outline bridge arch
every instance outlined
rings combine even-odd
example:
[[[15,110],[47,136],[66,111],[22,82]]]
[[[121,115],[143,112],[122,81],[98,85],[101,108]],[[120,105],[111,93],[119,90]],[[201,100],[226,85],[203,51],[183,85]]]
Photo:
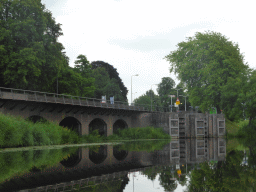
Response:
[[[123,120],[122,119],[118,119],[113,125],[113,133],[117,133],[118,128],[119,129],[123,129],[128,128],[128,124]]]
[[[100,163],[104,162],[107,157],[107,145],[100,145],[99,148],[93,149],[89,149],[89,158],[92,162],[96,164],[100,164]]]
[[[43,122],[43,123],[47,122],[47,119],[44,118],[38,115],[33,115],[27,118],[25,119],[34,123],[39,122]]]
[[[67,127],[72,130],[77,132],[80,136],[81,134],[81,125],[80,121],[73,117],[68,116],[70,117],[65,117],[59,124],[59,126]]]
[[[90,135],[93,131],[98,130],[99,135],[103,136],[103,135],[107,136],[107,125],[104,120],[100,119],[101,118],[97,118],[93,120],[92,120],[89,125],[89,133]]]

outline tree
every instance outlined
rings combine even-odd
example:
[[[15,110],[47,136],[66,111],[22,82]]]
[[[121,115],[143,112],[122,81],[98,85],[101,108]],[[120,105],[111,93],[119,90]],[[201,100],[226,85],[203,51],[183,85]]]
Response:
[[[227,85],[223,86],[221,99],[222,103],[221,103],[224,110],[224,112],[229,119],[234,120],[239,120],[244,117],[242,116],[245,115],[249,120],[249,126],[253,126],[255,130],[256,128],[256,121],[255,123],[256,115],[256,97],[255,99],[256,91],[256,70],[254,70],[248,69],[246,72],[235,78],[230,77],[228,80]]]
[[[180,80],[184,83],[188,91],[189,96],[189,100],[193,106],[200,106],[203,112],[212,107],[216,107],[219,113],[221,109],[221,99],[223,86],[225,86],[229,77],[236,78],[248,68],[247,64],[244,65],[243,56],[240,52],[238,45],[230,41],[224,36],[219,33],[209,31],[204,33],[197,32],[194,37],[189,37],[186,42],[182,42],[178,44],[178,49],[172,52],[164,58],[171,63],[171,72],[175,72]]]
[[[141,96],[140,96],[134,100],[135,105],[141,105],[145,107],[145,109],[150,111],[151,109],[151,103],[152,105],[152,110],[155,111],[155,110],[159,111],[161,106],[160,102],[160,98],[155,94],[153,90],[150,90],[146,91],[146,94],[144,94]]]
[[[73,68],[69,67],[67,68],[65,68],[61,71],[60,72],[59,81],[58,79],[59,89],[59,93],[64,94],[72,95],[76,96],[87,97],[92,97],[94,94],[95,87],[94,86],[92,83],[91,79],[94,80],[93,78],[85,78],[79,73],[75,72],[75,71]]]
[[[111,65],[102,61],[95,61],[91,63],[92,67],[93,70],[99,67],[101,67],[105,68],[105,69],[108,73],[109,74],[109,78],[112,79],[112,78],[116,79],[118,84],[120,88],[120,92],[122,96],[122,101],[127,101],[127,95],[128,91],[127,87],[125,87],[120,77],[119,78],[119,73],[118,73],[116,68],[115,68]]]
[[[77,69],[77,72],[81,73],[83,77],[87,77],[90,75],[88,74],[92,72],[91,70],[92,66],[91,66],[89,61],[88,61],[86,56],[81,54],[77,57],[77,60],[75,62],[75,69]]]
[[[108,74],[104,67],[99,67],[97,68],[93,70],[92,69],[92,73],[91,75],[95,80],[95,85],[96,91],[95,89],[94,97],[98,99],[102,99],[100,98],[104,95],[107,95],[105,91],[106,91],[106,88],[105,88],[110,81],[109,75]]]
[[[85,55],[80,54],[75,62],[75,68],[73,69],[76,73],[80,74],[82,79],[77,82],[77,86],[79,89],[80,90],[79,93],[80,96],[92,96],[94,93],[95,88],[94,84],[95,80],[92,76],[91,78],[92,69],[91,69],[92,67],[90,63],[87,59]]]
[[[119,84],[118,86],[117,80],[113,78],[113,79],[110,80],[106,86],[105,85],[104,92],[107,94],[105,94],[107,98],[114,96],[115,101],[123,101],[123,98],[121,94]]]
[[[169,95],[174,95],[175,93],[174,86],[175,88],[175,82],[172,78],[168,77],[163,77],[161,83],[159,84],[158,85],[157,91],[160,99],[161,106],[164,107],[168,112],[169,107],[171,104],[171,97],[170,99]],[[174,100],[173,102],[175,102]]]
[[[52,90],[53,86],[57,77],[58,70],[58,66],[65,65],[66,63],[66,58],[62,52],[64,48],[61,43],[57,42],[57,38],[62,34],[61,25],[56,23],[50,12],[45,9],[44,5],[42,5],[40,0],[35,1],[33,0],[2,0],[0,4],[0,74],[1,86],[46,91]]]

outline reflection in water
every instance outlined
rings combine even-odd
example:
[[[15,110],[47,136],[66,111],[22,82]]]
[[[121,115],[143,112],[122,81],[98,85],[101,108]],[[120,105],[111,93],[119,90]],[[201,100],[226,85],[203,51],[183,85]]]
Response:
[[[128,153],[128,151],[124,150],[120,150],[118,146],[114,146],[113,149],[113,154],[116,159],[120,161],[125,159],[127,157]]]
[[[118,151],[117,147],[109,146],[105,146],[95,147],[91,149],[85,148],[81,148],[79,151],[73,150],[73,155],[62,150],[61,153],[56,150],[53,152],[47,151],[22,153],[0,153],[1,171],[1,176],[0,191],[7,191],[31,189],[31,191],[35,191],[39,189],[51,189],[56,188],[60,191],[65,191],[73,189],[78,189],[75,191],[127,191],[134,183],[137,189],[141,186],[146,189],[148,184],[145,180],[140,181],[135,178],[135,183],[129,177],[138,171],[146,177],[148,181],[154,181],[156,186],[158,184],[162,191],[172,191],[181,187],[190,191],[248,191],[256,191],[253,184],[256,180],[255,163],[255,158],[250,155],[250,149],[253,153],[256,148],[252,146],[246,151],[240,151],[232,149],[227,150],[225,139],[217,138],[219,139],[192,139],[174,140],[164,146],[162,150],[151,151],[151,152],[129,150],[122,147],[122,151]],[[64,155],[59,160],[60,163],[45,167],[46,163],[55,162],[50,158],[57,153]],[[139,146],[133,146],[129,149],[139,149]],[[26,168],[27,162],[32,162]]]
[[[96,148],[92,149],[90,149],[89,154],[89,158],[93,163],[98,164],[102,163],[107,157],[107,146],[102,145],[100,146],[95,146],[98,148],[94,149]]]
[[[82,158],[82,150],[80,149],[76,149],[78,150],[74,153],[67,156],[69,157],[64,158],[60,163],[65,167],[73,167],[77,165],[78,165]]]

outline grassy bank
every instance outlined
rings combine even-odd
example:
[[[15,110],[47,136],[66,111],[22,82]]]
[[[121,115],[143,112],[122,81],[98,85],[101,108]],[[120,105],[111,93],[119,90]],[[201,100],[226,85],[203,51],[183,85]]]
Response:
[[[0,145],[2,148],[7,147],[30,146],[49,145],[53,145],[71,143],[79,143],[79,136],[74,132],[50,122],[42,123],[43,122],[34,123],[30,122],[18,117],[12,117],[14,116],[0,114]]]
[[[228,138],[238,137],[241,132],[242,129],[248,125],[249,121],[250,120],[242,120],[238,122],[233,122],[227,119],[226,118],[225,124],[226,122],[226,129]]]
[[[102,136],[98,134],[97,130],[92,133],[88,135],[80,136],[75,132],[51,122],[41,122],[33,123],[24,119],[20,117],[15,117],[8,115],[4,115],[0,113],[0,148],[14,147],[31,146],[55,145],[66,144],[89,143],[96,143],[110,141],[130,140],[147,139],[170,139],[170,136],[164,132],[161,128],[145,127],[147,128],[131,128],[122,130],[118,130],[117,134],[114,134],[108,137]]]

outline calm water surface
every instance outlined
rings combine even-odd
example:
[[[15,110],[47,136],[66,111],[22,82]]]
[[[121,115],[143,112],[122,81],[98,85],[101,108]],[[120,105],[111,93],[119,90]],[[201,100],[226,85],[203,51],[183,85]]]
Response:
[[[15,191],[29,192],[32,191],[58,191],[109,192],[136,192],[190,191],[194,192],[199,191],[256,191],[256,149],[255,141],[249,141],[227,140],[220,138],[214,139],[186,139],[174,140],[170,142],[163,141],[157,142],[131,142],[120,145],[107,145],[88,147],[39,150],[18,151],[14,152],[0,152],[0,192]]]

